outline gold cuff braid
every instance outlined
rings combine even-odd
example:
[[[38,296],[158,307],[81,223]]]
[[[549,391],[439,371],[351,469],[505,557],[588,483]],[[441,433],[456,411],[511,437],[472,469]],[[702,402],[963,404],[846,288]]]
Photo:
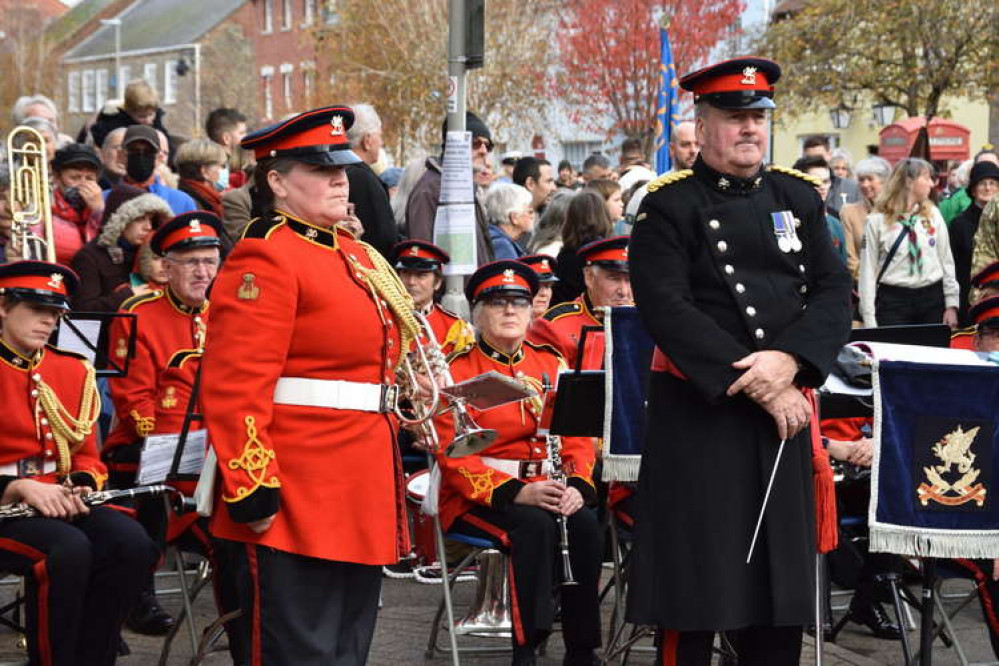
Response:
[[[255,417],[247,415],[244,420],[247,437],[243,453],[237,458],[230,459],[226,466],[232,470],[244,470],[252,483],[252,487],[237,487],[235,497],[223,496],[223,500],[227,502],[234,502],[244,499],[261,487],[274,488],[280,488],[281,484],[277,476],[271,476],[267,479],[267,468],[276,457],[275,450],[265,448],[258,438],[258,434],[255,424]]]

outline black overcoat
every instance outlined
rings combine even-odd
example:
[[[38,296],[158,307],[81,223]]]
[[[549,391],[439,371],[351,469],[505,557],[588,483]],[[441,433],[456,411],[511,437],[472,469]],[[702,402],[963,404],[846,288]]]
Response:
[[[830,242],[821,201],[813,185],[802,174],[770,167],[745,180],[715,172],[699,158],[692,171],[667,175],[651,186],[638,215],[630,246],[631,279],[637,307],[656,344],[686,378],[659,371],[652,372],[647,413],[648,426],[638,490],[638,511],[628,605],[629,620],[676,630],[722,630],[758,625],[804,625],[811,618],[815,541],[810,441],[808,430],[787,442],[753,561],[745,562],[755,522],[780,441],[773,421],[765,411],[742,395],[727,399],[725,391],[742,374],[730,364],[756,350],[782,350],[795,356],[802,365],[795,382],[812,388],[821,384],[850,331],[850,276]],[[773,213],[791,211],[801,250],[783,251],[777,242]]]

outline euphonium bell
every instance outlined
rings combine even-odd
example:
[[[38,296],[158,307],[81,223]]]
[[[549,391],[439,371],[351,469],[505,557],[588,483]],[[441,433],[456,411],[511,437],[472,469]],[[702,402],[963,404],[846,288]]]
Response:
[[[455,623],[454,632],[460,635],[465,635],[510,638],[512,629],[509,582],[506,573],[508,556],[495,549],[485,549],[478,554],[478,584],[475,601],[467,615],[462,619]]]
[[[50,205],[47,153],[44,139],[38,131],[25,125],[14,128],[7,138],[7,153],[10,166],[10,177],[9,206],[12,218],[12,241],[19,250],[22,259],[56,261],[55,247]],[[44,238],[36,234],[32,228],[41,225]]]

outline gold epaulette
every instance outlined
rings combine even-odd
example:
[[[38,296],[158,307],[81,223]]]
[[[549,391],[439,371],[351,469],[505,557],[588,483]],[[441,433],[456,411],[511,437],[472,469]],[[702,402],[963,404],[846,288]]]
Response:
[[[447,362],[450,363],[454,360],[471,352],[477,346],[474,343],[468,344],[459,348],[454,348],[446,357]]]
[[[120,310],[131,312],[136,307],[144,303],[156,300],[162,297],[166,293],[162,290],[155,290],[149,293],[137,295],[131,297],[124,301],[120,307]]]
[[[815,177],[795,169],[774,164],[767,166],[767,170],[780,173],[798,178],[805,181],[811,185],[817,187],[822,184],[820,180]]]
[[[647,190],[650,193],[654,192],[663,187],[677,182],[686,178],[693,174],[692,169],[686,169],[679,171],[669,172],[662,175],[648,183]]]

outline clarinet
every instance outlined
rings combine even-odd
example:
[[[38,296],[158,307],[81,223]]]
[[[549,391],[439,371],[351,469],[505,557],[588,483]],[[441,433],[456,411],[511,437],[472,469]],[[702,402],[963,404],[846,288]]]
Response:
[[[129,489],[98,491],[91,492],[81,497],[82,502],[89,507],[101,505],[115,500],[152,497],[171,494],[178,509],[186,508],[185,499],[181,493],[173,487],[165,485],[148,485]],[[39,511],[30,505],[23,503],[13,503],[0,506],[0,520],[35,516],[40,515]]]
[[[562,563],[563,578],[560,585],[565,586],[573,586],[578,584],[573,575],[569,552],[569,540],[567,523],[568,517],[560,512],[555,516],[559,527],[559,547]],[[565,486],[567,481],[563,466],[561,454],[561,440],[557,435],[546,434],[546,444],[550,467],[549,478]],[[543,376],[543,383],[546,393],[551,387],[547,374]]]

